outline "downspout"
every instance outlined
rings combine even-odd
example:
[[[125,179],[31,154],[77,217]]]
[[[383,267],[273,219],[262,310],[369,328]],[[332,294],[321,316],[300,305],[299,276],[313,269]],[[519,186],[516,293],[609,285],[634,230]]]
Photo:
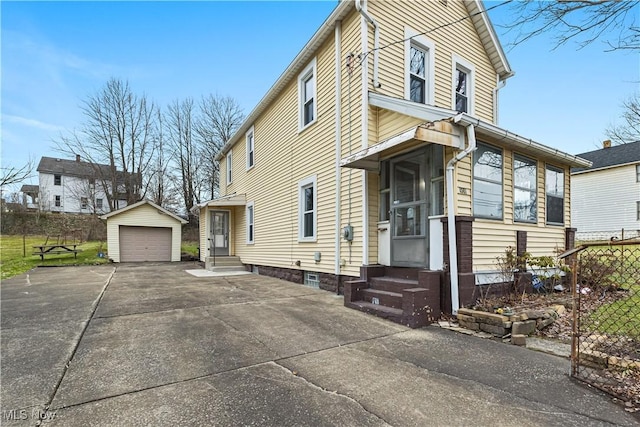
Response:
[[[341,265],[340,257],[341,255],[340,249],[341,241],[341,169],[340,165],[341,155],[341,21],[337,21],[335,27],[335,178],[336,182],[335,187],[336,192],[335,203],[335,236],[334,271],[337,278],[336,294],[339,294],[339,280]]]
[[[455,164],[477,149],[476,142],[474,125],[470,124],[466,128],[468,143],[468,147],[453,158],[447,164],[446,169],[447,205],[449,252],[450,269],[452,314],[457,314],[459,306],[458,269],[455,219],[454,196],[454,179],[453,175],[455,168]],[[461,114],[454,118],[454,123],[458,123],[461,118]]]
[[[498,78],[497,86],[493,90],[493,110],[495,115],[494,120],[494,124],[497,126],[499,123],[499,104],[498,93],[501,89],[505,87],[507,82],[506,78],[502,80],[498,75],[497,80]]]
[[[377,22],[367,13],[366,8],[365,0],[355,0],[355,5],[356,9],[365,19],[368,22],[374,27],[374,49],[373,78],[373,87],[376,89],[381,87],[378,78],[378,69],[379,35],[379,28]],[[366,52],[366,46],[364,46],[363,52]]]

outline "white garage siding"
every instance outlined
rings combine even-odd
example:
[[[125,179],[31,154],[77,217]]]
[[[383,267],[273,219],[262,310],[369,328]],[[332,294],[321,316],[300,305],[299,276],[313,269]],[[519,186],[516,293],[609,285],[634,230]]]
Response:
[[[182,224],[186,222],[161,208],[147,201],[143,201],[103,216],[102,218],[107,220],[107,233],[108,255],[114,262],[132,261],[126,258],[133,255],[134,259],[143,255],[135,253],[140,252],[140,248],[136,246],[138,242],[134,242],[131,248],[129,243],[133,232],[133,238],[140,239],[151,238],[151,242],[155,246],[163,242],[169,247],[162,255],[167,261],[180,261],[181,233]],[[124,239],[122,242],[124,248],[124,257],[121,256],[121,241],[120,230],[125,229]],[[157,248],[151,251],[157,256],[161,249]],[[167,232],[161,229],[170,229],[170,240]],[[147,228],[150,230],[136,230],[140,228]],[[168,250],[169,256],[165,255]]]
[[[120,258],[121,262],[165,261],[171,261],[172,228],[166,227],[161,228],[157,227],[152,227],[136,226],[138,227],[119,225],[119,238]]]

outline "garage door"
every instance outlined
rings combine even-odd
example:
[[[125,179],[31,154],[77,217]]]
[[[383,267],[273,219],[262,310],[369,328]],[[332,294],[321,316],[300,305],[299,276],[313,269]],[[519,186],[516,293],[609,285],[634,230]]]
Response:
[[[172,228],[149,227],[119,226],[120,262],[127,262],[156,261],[171,261]]]

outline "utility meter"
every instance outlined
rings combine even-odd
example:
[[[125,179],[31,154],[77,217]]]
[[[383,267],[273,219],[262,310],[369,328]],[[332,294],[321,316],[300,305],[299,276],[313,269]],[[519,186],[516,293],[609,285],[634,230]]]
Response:
[[[345,226],[343,230],[343,236],[345,240],[351,242],[353,239],[354,234],[353,229],[353,228],[350,224],[346,226]]]

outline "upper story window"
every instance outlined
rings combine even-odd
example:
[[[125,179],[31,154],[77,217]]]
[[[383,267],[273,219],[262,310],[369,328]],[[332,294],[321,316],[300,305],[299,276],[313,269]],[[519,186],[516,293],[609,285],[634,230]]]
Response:
[[[316,82],[317,78],[316,63],[315,57],[308,66],[302,71],[298,77],[299,111],[299,131],[314,123],[317,117],[317,97]]]
[[[524,222],[535,222],[537,218],[537,166],[535,161],[521,156],[516,155],[514,158],[513,168],[514,202],[514,220]]]
[[[560,225],[564,224],[564,170],[548,165],[546,167],[546,176],[545,180],[546,184],[546,222],[552,224],[556,224]]]
[[[422,35],[410,29],[405,28],[405,55],[405,98],[414,102],[426,104],[432,104],[434,96],[434,66],[435,44]]]
[[[317,186],[316,177],[313,176],[302,180],[298,183],[299,193],[299,241],[316,241],[317,207]]]
[[[96,208],[98,209],[102,209],[103,207],[103,199],[101,198],[97,198],[96,201]]]
[[[55,174],[54,177],[54,185],[59,186],[61,185],[61,175],[59,174]]]
[[[474,216],[495,219],[502,219],[503,215],[503,159],[502,150],[479,142],[473,156],[473,210]]]
[[[247,235],[247,244],[254,244],[254,202],[249,202],[246,207]]]
[[[251,169],[255,164],[254,151],[254,129],[253,125],[246,134],[246,164],[247,170]]]
[[[232,166],[233,164],[232,151],[229,151],[226,157],[226,170],[227,184],[231,184],[232,182]]]
[[[88,199],[85,197],[81,197],[81,209],[87,209],[88,207]]]
[[[474,78],[475,70],[473,64],[453,54],[453,107],[455,111],[473,114],[473,102]]]
[[[636,182],[640,182],[640,164],[639,164],[637,165],[636,166]]]

